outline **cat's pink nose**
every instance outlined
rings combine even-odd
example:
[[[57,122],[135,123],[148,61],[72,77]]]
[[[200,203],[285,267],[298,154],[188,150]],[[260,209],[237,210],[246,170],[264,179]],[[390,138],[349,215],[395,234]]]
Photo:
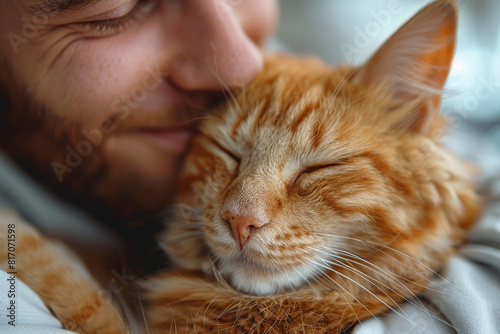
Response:
[[[258,228],[259,228],[266,224],[262,222],[258,219],[252,216],[240,216],[232,214],[228,210],[223,214],[223,218],[230,223],[232,230],[232,235],[234,239],[239,245],[241,250],[250,238],[252,233]]]

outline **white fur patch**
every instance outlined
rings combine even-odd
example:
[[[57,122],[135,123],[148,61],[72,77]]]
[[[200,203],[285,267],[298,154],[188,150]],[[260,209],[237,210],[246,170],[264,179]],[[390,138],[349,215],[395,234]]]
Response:
[[[234,288],[247,294],[260,295],[270,295],[299,288],[314,277],[318,270],[318,266],[311,262],[296,266],[292,269],[286,269],[268,268],[243,262],[233,258],[226,258],[221,261],[220,271],[223,276],[227,277]]]

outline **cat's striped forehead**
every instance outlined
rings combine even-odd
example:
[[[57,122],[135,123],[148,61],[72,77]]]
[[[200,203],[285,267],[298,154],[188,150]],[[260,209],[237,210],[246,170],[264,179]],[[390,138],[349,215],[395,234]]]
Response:
[[[372,135],[363,132],[372,127],[367,126],[366,115],[358,110],[353,105],[358,95],[347,82],[354,69],[348,67],[332,70],[318,65],[310,67],[307,72],[300,68],[293,67],[286,71],[279,68],[288,64],[280,64],[276,71],[268,70],[232,101],[218,117],[207,123],[204,129],[205,134],[215,139],[237,155],[247,155],[257,156],[260,163],[283,161],[293,162],[294,158],[302,164],[328,163],[332,160],[340,160],[350,155],[356,155],[370,147],[373,143]],[[311,75],[311,70],[317,69],[316,75]]]

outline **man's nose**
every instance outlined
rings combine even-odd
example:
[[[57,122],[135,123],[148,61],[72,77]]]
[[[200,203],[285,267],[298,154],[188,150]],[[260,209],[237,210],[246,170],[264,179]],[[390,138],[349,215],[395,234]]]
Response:
[[[243,247],[247,242],[255,231],[257,229],[266,224],[253,216],[241,216],[233,214],[227,211],[223,214],[223,219],[229,222],[231,226],[232,231],[232,235],[234,239],[239,246],[242,251]]]
[[[225,1],[215,0],[194,0],[184,9],[189,20],[184,24],[180,43],[180,47],[176,57],[170,67],[170,79],[177,86],[187,91],[206,90],[219,90],[237,88],[250,82],[260,71],[262,67],[262,56],[258,48],[244,32],[236,16],[232,13],[230,8],[220,5]]]

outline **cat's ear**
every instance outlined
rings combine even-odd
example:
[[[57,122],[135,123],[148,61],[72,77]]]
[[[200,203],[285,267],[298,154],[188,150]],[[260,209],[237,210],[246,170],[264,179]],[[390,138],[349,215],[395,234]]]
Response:
[[[419,104],[403,122],[408,129],[420,132],[426,132],[440,107],[442,89],[448,75],[454,51],[457,19],[457,8],[453,1],[440,0],[429,4],[421,10],[395,33],[358,71],[354,76],[354,80],[359,83],[376,85],[383,82],[394,92],[394,97],[406,101],[414,101]]]

